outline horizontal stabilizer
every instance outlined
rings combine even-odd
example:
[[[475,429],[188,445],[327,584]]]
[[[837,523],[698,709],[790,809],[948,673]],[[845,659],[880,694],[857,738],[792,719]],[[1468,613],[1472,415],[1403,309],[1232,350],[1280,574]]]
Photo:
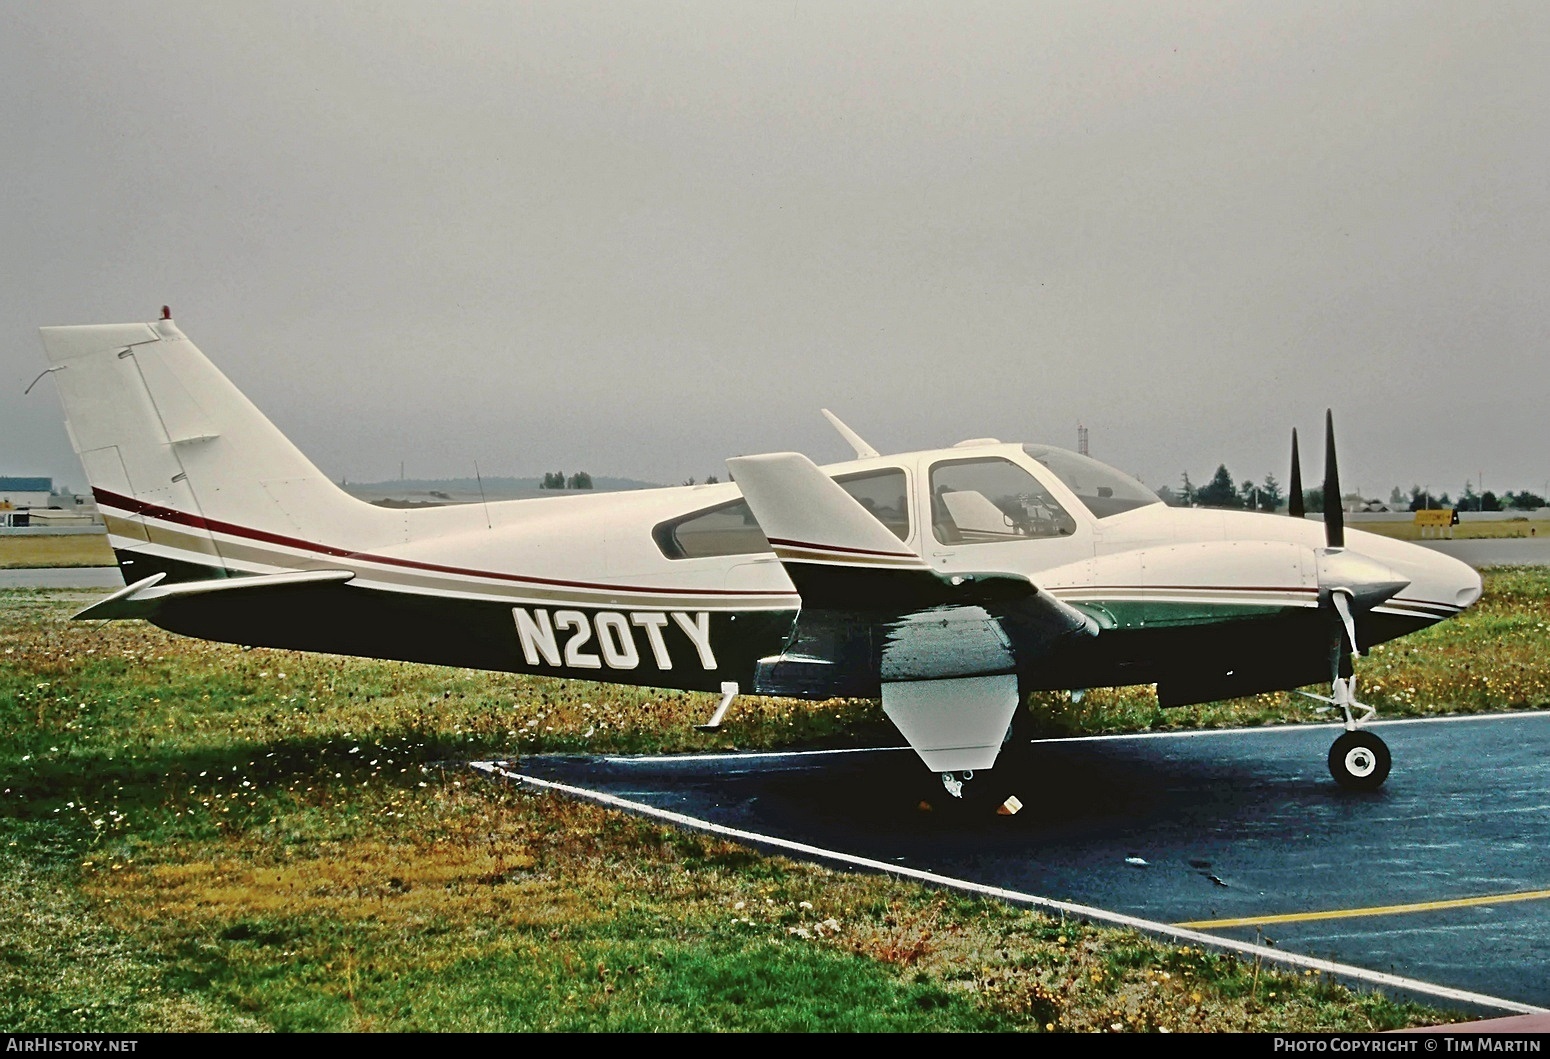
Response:
[[[727,466],[782,566],[807,606],[838,606],[867,609],[919,606],[938,601],[944,585],[924,561],[850,494],[801,453],[776,453],[728,459]]]
[[[783,563],[837,564],[890,569],[928,570],[926,564],[889,529],[809,459],[799,453],[774,453],[728,459],[727,464],[760,527]]]
[[[159,584],[166,575],[159,573],[127,586],[73,616],[77,619],[151,618],[166,602],[219,593],[246,593],[307,585],[344,583],[356,576],[352,570],[312,570],[177,583],[166,585]]]

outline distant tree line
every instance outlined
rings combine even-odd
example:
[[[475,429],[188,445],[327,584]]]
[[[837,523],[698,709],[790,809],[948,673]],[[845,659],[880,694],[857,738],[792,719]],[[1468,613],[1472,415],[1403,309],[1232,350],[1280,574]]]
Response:
[[[581,471],[568,476],[563,472],[548,472],[544,474],[539,489],[590,489],[594,488],[592,478],[588,472]]]
[[[568,476],[561,472],[544,473],[539,489],[594,489],[592,477],[586,472],[581,472]],[[720,480],[717,475],[712,474],[705,477],[702,484],[717,484]],[[691,486],[696,484],[696,477],[690,477],[681,484]]]
[[[1465,489],[1457,501],[1451,501],[1446,492],[1436,499],[1418,487],[1412,487],[1409,510],[1413,511],[1429,507],[1453,508],[1463,511],[1480,511],[1533,510],[1547,505],[1545,498],[1527,490],[1516,492],[1508,491],[1500,496],[1489,490],[1477,494],[1467,483]]]
[[[1237,484],[1223,463],[1206,485],[1196,486],[1187,473],[1183,474],[1181,485],[1177,490],[1165,486],[1157,492],[1169,505],[1253,510],[1273,512],[1285,506],[1288,500],[1276,478],[1268,474],[1260,484],[1247,479]],[[1467,482],[1464,491],[1456,501],[1446,492],[1436,496],[1416,484],[1407,494],[1396,486],[1390,494],[1386,507],[1395,511],[1414,511],[1431,508],[1477,511],[1532,510],[1546,506],[1546,498],[1529,491],[1507,492],[1499,496],[1490,490],[1478,494]],[[1324,511],[1323,488],[1303,490],[1303,504],[1305,512],[1316,513]]]
[[[1195,486],[1187,473],[1183,474],[1181,487],[1177,492],[1166,487],[1158,492],[1165,502],[1177,506],[1193,506],[1274,512],[1286,502],[1281,485],[1273,475],[1267,475],[1260,484],[1246,479],[1237,484],[1224,464],[1219,466],[1211,480],[1203,486]],[[1316,490],[1320,506],[1309,510],[1322,510],[1322,490]],[[1305,498],[1313,495],[1305,490]]]

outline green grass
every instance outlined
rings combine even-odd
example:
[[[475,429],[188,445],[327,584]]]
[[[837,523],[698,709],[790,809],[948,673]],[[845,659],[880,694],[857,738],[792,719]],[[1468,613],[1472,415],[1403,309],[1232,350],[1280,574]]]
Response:
[[[106,533],[91,533],[50,536],[10,535],[0,537],[0,569],[103,566],[113,565],[115,561]]]
[[[202,1030],[954,1031],[1155,1029],[1370,1030],[1445,1021],[1459,1017],[1244,961],[872,875],[841,873],[537,791],[495,784],[451,762],[554,751],[622,752],[859,745],[898,740],[873,701],[743,699],[716,736],[694,732],[715,697],[232,647],[179,638],[139,622],[69,623],[84,597],[21,591],[0,594],[0,1017],[12,1032]],[[1489,573],[1485,600],[1455,621],[1376,650],[1361,663],[1362,694],[1391,715],[1545,707],[1550,572],[1510,568]],[[1144,689],[1046,697],[1035,704],[1048,732],[1250,724],[1314,717],[1298,698],[1281,695],[1160,712]]]

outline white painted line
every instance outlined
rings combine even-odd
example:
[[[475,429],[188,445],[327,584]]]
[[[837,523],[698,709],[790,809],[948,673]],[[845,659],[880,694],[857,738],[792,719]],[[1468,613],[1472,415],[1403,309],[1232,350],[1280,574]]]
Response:
[[[764,751],[697,754],[691,753],[648,756],[606,755],[602,757],[604,761],[617,764],[642,763],[666,763],[690,761],[747,760],[764,760],[786,758],[799,758],[900,751],[910,750],[909,746],[895,746],[796,751]]]
[[[1165,738],[1193,738],[1257,733],[1274,734],[1343,729],[1341,721],[1330,722],[1287,724],[1232,728],[1107,734],[1102,735],[1061,737],[1031,740],[1031,744],[1108,741]],[[1441,716],[1391,719],[1371,721],[1361,727],[1369,728],[1438,723],[1518,719],[1526,717],[1550,717],[1550,711],[1515,711],[1477,714],[1453,714]]]
[[[1315,731],[1331,731],[1344,728],[1340,721],[1213,729],[1144,732],[1043,738],[1030,740],[1029,745],[1177,738],[1193,738],[1253,734],[1281,734]],[[601,759],[614,764],[645,763],[655,764],[688,761],[759,760],[905,751],[908,746],[889,746],[799,751],[758,751],[697,754],[693,753],[645,756],[605,755]],[[1535,710],[1412,718],[1399,718],[1369,722],[1365,727],[1382,727],[1421,724],[1480,721],[1499,721],[1529,717],[1550,718],[1550,711]]]
[[[1401,989],[1451,1002],[1467,1003],[1519,1014],[1550,1014],[1548,1009],[1399,976],[1272,949],[1088,906],[1060,901],[933,873],[722,825],[607,794],[509,771],[496,762],[471,762],[472,767],[501,778],[556,791],[579,798],[743,842],[789,850],[796,853],[892,875],[1124,927],[1283,964],[1386,987]]]

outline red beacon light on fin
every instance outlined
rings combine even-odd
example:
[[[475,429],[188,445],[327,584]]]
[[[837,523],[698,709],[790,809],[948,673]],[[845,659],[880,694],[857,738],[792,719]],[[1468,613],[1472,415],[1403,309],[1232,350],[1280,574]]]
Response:
[[[171,320],[171,312],[169,306],[164,305],[161,309],[161,320]]]

